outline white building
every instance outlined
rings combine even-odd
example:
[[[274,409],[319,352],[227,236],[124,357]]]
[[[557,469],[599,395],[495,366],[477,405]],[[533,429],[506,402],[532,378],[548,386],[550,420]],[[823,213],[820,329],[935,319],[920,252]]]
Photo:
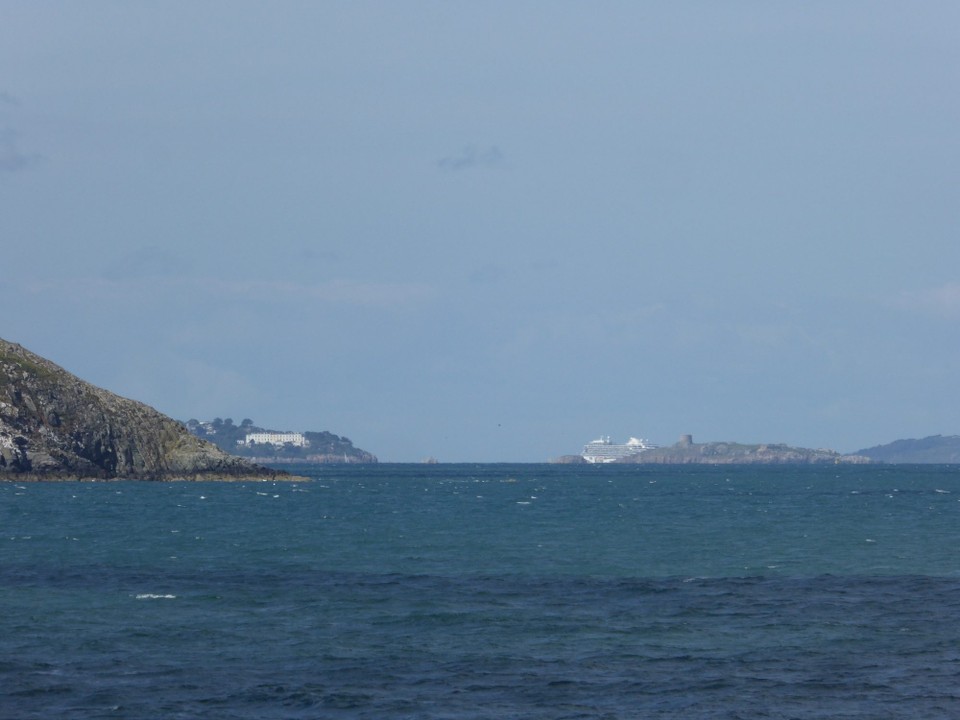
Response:
[[[284,433],[270,432],[259,432],[257,433],[248,433],[245,437],[244,444],[248,446],[252,444],[270,444],[278,446],[289,444],[300,447],[304,447],[307,443],[303,434],[298,432],[288,432]]]

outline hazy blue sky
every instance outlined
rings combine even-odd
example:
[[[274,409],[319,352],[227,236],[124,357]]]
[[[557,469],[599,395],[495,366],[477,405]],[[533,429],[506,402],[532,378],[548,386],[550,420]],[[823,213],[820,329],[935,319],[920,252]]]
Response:
[[[960,2],[554,2],[28,2],[0,3],[0,334],[56,361],[81,377],[179,418],[247,417],[273,429],[329,429],[386,460],[537,461],[576,451],[597,435],[642,436],[667,445],[686,432],[703,441],[779,442],[849,451],[903,437],[960,433]]]

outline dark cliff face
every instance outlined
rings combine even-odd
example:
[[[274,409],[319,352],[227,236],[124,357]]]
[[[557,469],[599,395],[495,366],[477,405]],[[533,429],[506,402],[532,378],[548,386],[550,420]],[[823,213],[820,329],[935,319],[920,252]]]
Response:
[[[51,362],[15,344],[0,339],[0,478],[54,478],[195,479],[265,478],[283,475],[228,455],[214,446],[191,435],[182,425],[144,404],[121,397],[83,381]]]

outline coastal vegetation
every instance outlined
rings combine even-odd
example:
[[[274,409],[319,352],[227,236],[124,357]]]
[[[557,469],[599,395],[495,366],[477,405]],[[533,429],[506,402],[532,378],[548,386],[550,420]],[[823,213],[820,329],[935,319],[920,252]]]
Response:
[[[332,463],[375,463],[379,460],[372,454],[354,446],[349,438],[326,431],[307,431],[295,434],[302,435],[302,445],[291,442],[248,442],[248,436],[258,434],[278,435],[295,433],[277,431],[257,426],[250,418],[244,418],[237,426],[232,418],[217,418],[210,421],[188,420],[185,424],[187,429],[197,437],[211,442],[226,453],[260,462],[278,463],[291,462]]]

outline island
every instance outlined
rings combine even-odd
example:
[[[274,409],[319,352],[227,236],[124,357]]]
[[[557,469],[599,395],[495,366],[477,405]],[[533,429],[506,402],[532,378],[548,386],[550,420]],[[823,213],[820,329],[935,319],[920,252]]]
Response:
[[[609,461],[621,464],[778,464],[867,464],[875,461],[871,458],[861,454],[844,455],[832,450],[795,447],[780,443],[747,444],[736,442],[716,442],[694,443],[691,435],[683,435],[673,446],[653,447]],[[576,464],[589,462],[581,455],[564,455],[553,462]]]
[[[873,462],[869,458],[857,455],[844,455],[831,449],[815,449],[795,447],[780,443],[747,444],[734,442],[717,442],[697,443],[681,441],[671,446],[648,450],[625,461],[629,462],[647,464],[867,464]]]
[[[52,362],[14,343],[0,339],[0,480],[102,480],[119,479],[142,480],[266,480],[291,478],[287,473],[258,466],[244,459],[227,454],[214,445],[194,436],[179,422],[142,403],[122,397],[84,381]]]

